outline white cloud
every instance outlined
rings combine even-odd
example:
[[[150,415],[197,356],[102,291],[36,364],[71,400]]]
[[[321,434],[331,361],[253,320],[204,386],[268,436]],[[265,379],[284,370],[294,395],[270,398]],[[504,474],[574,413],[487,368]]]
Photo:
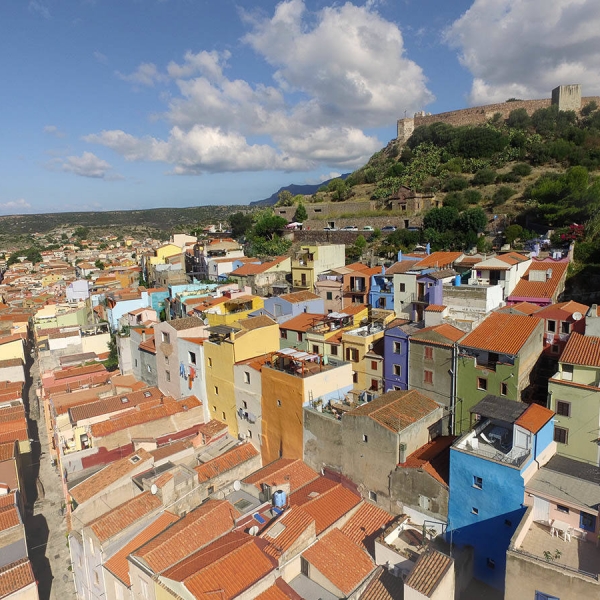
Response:
[[[135,84],[151,86],[169,76],[180,93],[173,96],[162,94],[168,105],[167,111],[161,116],[171,124],[169,136],[163,140],[151,137],[136,137],[119,130],[87,136],[86,141],[106,145],[130,160],[162,161],[172,165],[174,173],[194,174],[206,172],[251,170],[303,170],[325,165],[331,169],[348,170],[365,163],[370,155],[384,145],[381,141],[364,133],[363,128],[389,126],[405,111],[420,109],[433,99],[421,68],[406,56],[400,28],[377,14],[373,0],[360,7],[350,3],[325,9],[313,14],[308,12],[302,0],[285,0],[278,4],[271,18],[242,15],[250,31],[242,40],[274,69],[272,84],[229,78],[227,72],[232,55],[227,51],[188,51],[181,62],[170,61],[165,74],[154,63],[144,63],[130,76],[117,73],[120,78]],[[251,143],[257,135],[261,143]]]
[[[552,88],[562,84],[582,83],[585,96],[600,94],[600,3],[596,0],[475,0],[470,9],[450,26],[446,33],[446,41],[453,47],[458,49],[460,61],[474,76],[470,98],[472,104],[484,104],[504,101],[510,97],[531,98],[548,98]]]
[[[133,73],[128,74],[124,74],[118,71],[115,72],[116,76],[125,81],[133,84],[137,86],[144,86],[153,87],[158,82],[166,81],[166,76],[160,73],[155,64],[151,63],[141,63]]]
[[[49,10],[47,6],[43,3],[37,0],[31,0],[28,5],[29,12],[37,14],[46,19],[50,19],[51,15]]]
[[[93,54],[94,59],[99,63],[103,64],[107,64],[108,62],[108,57],[102,53],[98,51],[94,51]]]
[[[83,152],[82,156],[69,156],[63,159],[59,159],[60,167],[62,171],[73,173],[80,176],[91,178],[98,178],[102,179],[106,178],[112,168],[108,162],[101,159],[91,152]]]
[[[26,211],[32,207],[25,199],[21,198],[21,199],[5,202],[7,203],[0,203],[0,211],[11,212],[19,212]]]
[[[53,125],[46,125],[43,129],[44,133],[51,135],[52,135],[58,138],[62,138],[66,136],[66,134],[60,130],[57,126]]]

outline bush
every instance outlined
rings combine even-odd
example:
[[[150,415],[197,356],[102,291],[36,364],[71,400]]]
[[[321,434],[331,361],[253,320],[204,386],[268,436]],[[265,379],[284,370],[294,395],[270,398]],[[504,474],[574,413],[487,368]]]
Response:
[[[451,192],[447,194],[443,201],[443,207],[452,207],[461,212],[466,209],[468,204],[464,196],[461,192]]]
[[[507,125],[512,128],[521,129],[527,129],[531,124],[531,119],[527,113],[526,108],[519,108],[511,111],[507,119]]]
[[[525,163],[519,163],[515,165],[514,165],[511,172],[521,177],[524,177],[530,175],[532,171],[532,167],[529,165]]]
[[[520,182],[521,178],[520,176],[519,176],[512,171],[507,173],[499,175],[497,178],[497,183],[516,183]]]
[[[468,189],[463,192],[463,196],[467,203],[471,205],[477,204],[481,202],[482,198],[482,194],[478,190]]]
[[[496,173],[493,169],[485,168],[476,172],[472,180],[471,181],[472,185],[476,185],[478,186],[485,185],[489,185],[495,182],[496,178]]]
[[[514,189],[508,186],[503,186],[498,188],[494,194],[492,198],[492,202],[493,206],[498,206],[505,203],[509,199],[517,193]]]
[[[459,176],[453,177],[446,181],[444,187],[444,191],[451,192],[458,191],[462,191],[468,187],[468,182],[466,178]]]

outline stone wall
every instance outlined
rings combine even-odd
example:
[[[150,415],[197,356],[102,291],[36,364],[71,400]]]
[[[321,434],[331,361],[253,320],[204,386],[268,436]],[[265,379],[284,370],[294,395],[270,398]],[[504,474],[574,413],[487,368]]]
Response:
[[[319,218],[351,213],[358,213],[375,209],[375,201],[362,201],[358,202],[344,201],[342,202],[335,202],[305,203],[304,205],[309,219]],[[274,207],[274,211],[276,215],[284,217],[291,222],[296,211],[297,206],[289,206],[285,207]]]

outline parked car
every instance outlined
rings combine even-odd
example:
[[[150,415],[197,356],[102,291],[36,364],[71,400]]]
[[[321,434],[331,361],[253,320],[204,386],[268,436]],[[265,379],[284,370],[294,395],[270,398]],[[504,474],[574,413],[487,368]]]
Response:
[[[337,231],[338,229],[334,227],[332,227],[326,226],[325,228],[324,226],[324,231]]]
[[[363,231],[373,232],[374,230],[375,229],[371,226],[367,225],[362,228]]]
[[[349,225],[342,228],[343,231],[358,231],[358,227],[354,225]]]
[[[397,228],[395,226],[391,225],[387,225],[381,228],[382,233],[390,233],[396,231]]]

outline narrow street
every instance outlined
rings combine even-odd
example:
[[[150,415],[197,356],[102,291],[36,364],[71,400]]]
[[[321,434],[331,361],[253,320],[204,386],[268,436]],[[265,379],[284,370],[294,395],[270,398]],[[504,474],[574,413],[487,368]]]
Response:
[[[29,358],[27,366],[27,377],[24,389],[24,398],[26,402],[29,416],[29,430],[32,441],[32,462],[26,485],[27,506],[26,527],[30,558],[38,584],[40,600],[66,600],[76,596],[70,568],[70,556],[66,536],[66,522],[61,508],[64,501],[59,476],[51,463],[47,437],[45,431],[44,413],[36,395],[39,381],[38,361]]]

